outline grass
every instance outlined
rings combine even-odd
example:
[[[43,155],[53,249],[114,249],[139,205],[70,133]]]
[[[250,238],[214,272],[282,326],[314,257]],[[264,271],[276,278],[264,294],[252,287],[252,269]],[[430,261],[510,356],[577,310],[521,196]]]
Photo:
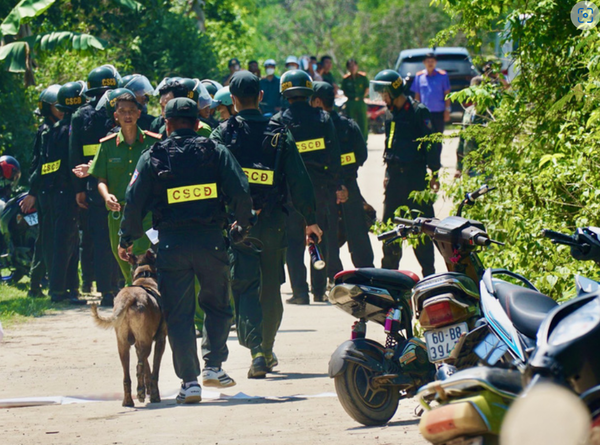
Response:
[[[47,311],[57,307],[50,301],[49,297],[41,298],[31,298],[27,296],[28,284],[25,279],[22,282],[10,285],[5,283],[0,284],[0,321],[5,326],[17,322],[25,321],[29,317],[38,317],[44,315]]]

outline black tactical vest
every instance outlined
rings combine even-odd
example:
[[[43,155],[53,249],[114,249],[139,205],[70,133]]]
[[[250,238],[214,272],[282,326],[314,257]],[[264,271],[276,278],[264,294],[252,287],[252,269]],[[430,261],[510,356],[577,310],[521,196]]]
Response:
[[[153,210],[154,226],[160,228],[190,225],[200,225],[221,224],[225,223],[225,212],[218,177],[218,155],[216,143],[203,137],[185,136],[176,136],[155,144],[150,150],[150,154],[152,166],[158,178],[158,184],[156,194],[158,198]]]
[[[107,135],[113,126],[112,121],[108,119],[104,108],[97,111],[92,103],[87,103],[78,110],[78,114],[82,120],[82,132],[83,154],[86,162],[93,159],[101,145],[99,141]]]
[[[224,143],[234,156],[242,168],[248,179],[254,208],[259,209],[281,205],[284,201],[286,194],[285,178],[283,177],[280,165],[286,140],[285,128],[274,122],[262,121],[249,121],[239,117],[232,117],[220,125],[222,137]]]
[[[384,155],[385,162],[391,165],[410,164],[425,165],[427,153],[425,147],[419,150],[420,142],[415,140],[423,136],[421,129],[421,122],[418,122],[416,111],[420,105],[409,97],[403,107],[403,112],[394,113],[391,120],[386,121],[386,145]]]
[[[327,116],[323,110],[307,106],[306,109],[297,110],[287,109],[282,115],[282,120],[291,132],[296,142],[296,145],[309,172],[312,179],[316,173],[316,176],[323,176],[333,161],[331,152],[332,142],[327,135]]]
[[[355,145],[351,138],[351,121],[346,117],[338,114],[336,118],[332,115],[341,153],[342,174],[347,178],[357,178],[358,166],[356,155],[352,148]]]
[[[54,189],[58,189],[63,190],[71,188],[69,161],[69,135],[70,115],[66,115],[64,119],[60,121],[43,134],[42,139],[42,144],[39,163],[39,170],[41,190]]]

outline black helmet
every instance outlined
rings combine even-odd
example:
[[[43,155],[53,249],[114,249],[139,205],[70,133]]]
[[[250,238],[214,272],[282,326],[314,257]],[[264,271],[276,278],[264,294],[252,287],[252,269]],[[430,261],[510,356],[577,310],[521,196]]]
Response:
[[[106,91],[110,89],[116,89],[121,81],[121,77],[115,67],[111,65],[104,65],[91,71],[88,76],[87,85],[88,90],[86,94],[88,96],[94,97],[101,96]]]
[[[85,103],[84,95],[86,92],[85,82],[81,81],[69,82],[62,86],[58,91],[56,108],[64,112],[73,113],[81,106]]]
[[[280,92],[287,98],[298,96],[309,97],[313,94],[313,87],[312,78],[305,72],[301,70],[293,70],[285,72],[281,77],[280,82]]]
[[[45,117],[51,116],[51,106],[56,104],[58,92],[62,86],[58,84],[53,84],[43,90],[39,97],[38,102],[38,109],[36,110],[36,114]]]
[[[387,69],[378,73],[373,80],[370,81],[374,91],[380,95],[383,92],[388,92],[392,99],[395,99],[404,93],[405,89],[405,84],[404,80],[399,73],[393,70]]]
[[[4,188],[8,186],[15,186],[18,182],[21,176],[21,168],[19,163],[13,156],[5,155],[0,157],[0,188]]]
[[[154,89],[147,77],[143,75],[139,74],[134,74],[123,77],[121,84],[121,88],[125,88],[133,92],[137,98],[138,102],[148,103],[150,96],[154,93]]]
[[[183,79],[180,77],[165,77],[159,84],[155,90],[154,95],[158,95],[162,96],[171,92],[178,87],[178,81]]]
[[[121,88],[122,88],[126,86],[128,82],[132,80],[134,76],[136,76],[139,74],[130,74],[122,77],[119,83],[118,87]]]
[[[209,79],[205,79],[200,82],[205,86],[212,99],[215,95],[221,88],[222,90],[223,86],[218,82]]]
[[[141,109],[142,107],[137,98],[135,93],[131,90],[126,88],[119,88],[107,91],[98,102],[96,106],[96,110],[100,110],[101,108],[105,107],[108,118],[112,118],[116,109],[117,99],[123,95],[128,94],[132,96],[137,106]]]

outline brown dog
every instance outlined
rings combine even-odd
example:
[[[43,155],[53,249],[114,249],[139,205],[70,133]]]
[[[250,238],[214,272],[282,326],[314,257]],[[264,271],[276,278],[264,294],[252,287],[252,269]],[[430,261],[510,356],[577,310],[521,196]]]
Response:
[[[130,360],[130,346],[135,345],[138,359],[137,368],[137,397],[140,402],[144,402],[146,394],[150,394],[150,403],[160,402],[160,396],[158,388],[158,380],[160,364],[165,348],[167,330],[158,301],[159,297],[156,275],[156,255],[149,249],[145,255],[131,256],[130,261],[135,267],[133,274],[133,285],[122,289],[114,300],[113,316],[109,318],[102,317],[98,314],[97,305],[92,305],[91,309],[94,320],[98,326],[107,329],[114,327],[117,337],[118,349],[124,373],[124,393],[123,406],[133,407],[134,403],[131,394],[131,381],[129,368]],[[150,368],[148,360],[150,355],[153,340],[155,344],[152,372]]]

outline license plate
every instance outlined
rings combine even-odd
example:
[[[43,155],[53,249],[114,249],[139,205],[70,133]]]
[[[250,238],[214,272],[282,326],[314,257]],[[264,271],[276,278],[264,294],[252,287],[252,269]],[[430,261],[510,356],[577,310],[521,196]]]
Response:
[[[24,215],[24,218],[28,225],[30,226],[34,226],[38,224],[38,215],[36,211],[35,213]]]
[[[483,445],[483,437],[478,437],[474,438],[461,438],[446,442],[446,445]]]
[[[468,332],[468,328],[466,323],[463,323],[455,325],[449,326],[439,329],[425,332],[425,336],[428,354],[430,362],[436,362],[441,361],[449,357],[462,334]]]

